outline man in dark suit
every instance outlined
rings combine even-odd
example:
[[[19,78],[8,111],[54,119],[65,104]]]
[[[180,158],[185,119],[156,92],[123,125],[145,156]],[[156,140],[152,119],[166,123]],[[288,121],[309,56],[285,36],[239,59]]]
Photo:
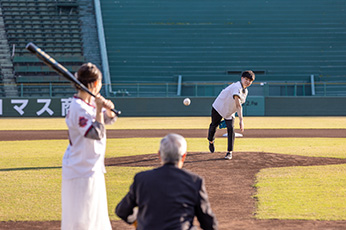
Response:
[[[193,222],[195,216],[197,217],[201,228],[206,230],[213,229],[217,229],[217,222],[215,216],[212,212],[205,186],[204,179],[197,175],[182,169],[186,156],[187,145],[185,139],[181,136],[177,134],[169,134],[161,140],[160,147],[159,156],[163,165],[160,167],[152,170],[141,172],[135,175],[133,184],[132,184],[128,193],[116,207],[116,214],[127,223],[131,224],[137,221],[137,230],[162,230],[166,229],[179,230],[195,229]],[[136,211],[135,207],[138,207],[137,213]]]

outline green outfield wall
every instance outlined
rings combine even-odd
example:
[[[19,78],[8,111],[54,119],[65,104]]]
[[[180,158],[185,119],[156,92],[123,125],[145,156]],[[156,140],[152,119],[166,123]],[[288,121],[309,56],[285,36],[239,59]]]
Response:
[[[246,102],[243,106],[243,112],[245,116],[346,116],[346,97],[253,97],[249,96]],[[116,105],[116,109],[122,111],[122,117],[129,117],[156,116],[209,116],[211,111],[211,105],[216,97],[191,97],[191,103],[188,107],[183,104],[183,97],[165,98],[142,98],[120,97],[121,98],[110,98]],[[0,98],[0,117],[64,117],[68,111],[71,98]]]
[[[267,97],[265,100],[265,115],[268,116],[346,116],[346,97]]]

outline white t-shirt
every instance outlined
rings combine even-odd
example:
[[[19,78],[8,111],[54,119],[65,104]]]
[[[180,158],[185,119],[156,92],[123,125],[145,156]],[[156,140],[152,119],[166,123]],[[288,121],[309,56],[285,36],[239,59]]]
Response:
[[[89,104],[77,97],[74,97],[70,105],[70,108],[65,120],[69,130],[69,138],[70,142],[64,154],[62,165],[62,175],[63,179],[69,179],[85,177],[90,177],[95,173],[104,173],[106,172],[104,164],[105,151],[106,147],[106,134],[99,140],[92,139],[85,137],[92,126],[92,124],[95,120],[96,116],[96,110],[95,106]]]
[[[236,110],[236,106],[234,98],[235,95],[239,96],[240,99],[242,104],[245,103],[247,95],[248,95],[248,91],[247,89],[243,89],[242,85],[240,81],[239,81],[230,85],[221,91],[221,92],[215,100],[212,106],[223,118],[227,119],[231,119],[235,117]]]

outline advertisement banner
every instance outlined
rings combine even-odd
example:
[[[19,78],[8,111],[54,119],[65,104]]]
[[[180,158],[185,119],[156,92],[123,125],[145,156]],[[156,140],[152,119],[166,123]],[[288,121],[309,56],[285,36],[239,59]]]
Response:
[[[68,111],[70,103],[73,98],[12,98],[14,99],[8,98],[0,99],[0,116],[5,117],[64,117]]]
[[[117,109],[122,111],[122,117],[155,116],[210,116],[211,106],[216,97],[190,97],[192,105],[186,106],[183,103],[184,98],[180,97],[164,98],[129,98],[111,98]],[[0,101],[0,117],[66,117],[72,98],[2,98]],[[264,97],[248,97],[243,107],[243,114],[246,116],[261,116],[265,115],[265,101]]]

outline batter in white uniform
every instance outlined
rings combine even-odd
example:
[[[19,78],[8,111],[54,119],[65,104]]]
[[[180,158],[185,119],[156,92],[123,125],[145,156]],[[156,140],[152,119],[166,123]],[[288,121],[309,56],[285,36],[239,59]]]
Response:
[[[62,167],[62,215],[61,230],[112,230],[108,214],[105,180],[104,173],[106,172],[104,162],[106,143],[106,131],[104,125],[113,123],[116,119],[115,114],[110,110],[114,108],[113,102],[102,97],[99,93],[102,86],[102,75],[99,69],[90,62],[81,66],[76,75],[79,81],[89,88],[92,93],[97,96],[94,98],[80,89],[74,97],[70,105],[69,111],[66,117],[66,121],[69,131],[69,144],[63,158]]]
[[[220,123],[223,117],[226,123],[228,136],[228,147],[225,159],[232,159],[232,151],[233,151],[235,135],[234,130],[234,125],[235,113],[237,112],[239,119],[240,130],[243,132],[244,131],[244,127],[242,109],[242,104],[245,103],[248,92],[247,88],[250,86],[255,79],[255,74],[251,71],[244,71],[241,76],[241,81],[232,84],[221,91],[221,92],[215,100],[212,106],[211,118],[211,122],[209,128],[208,136],[209,144],[209,149],[212,154],[215,150],[214,144],[215,134],[216,130]]]

